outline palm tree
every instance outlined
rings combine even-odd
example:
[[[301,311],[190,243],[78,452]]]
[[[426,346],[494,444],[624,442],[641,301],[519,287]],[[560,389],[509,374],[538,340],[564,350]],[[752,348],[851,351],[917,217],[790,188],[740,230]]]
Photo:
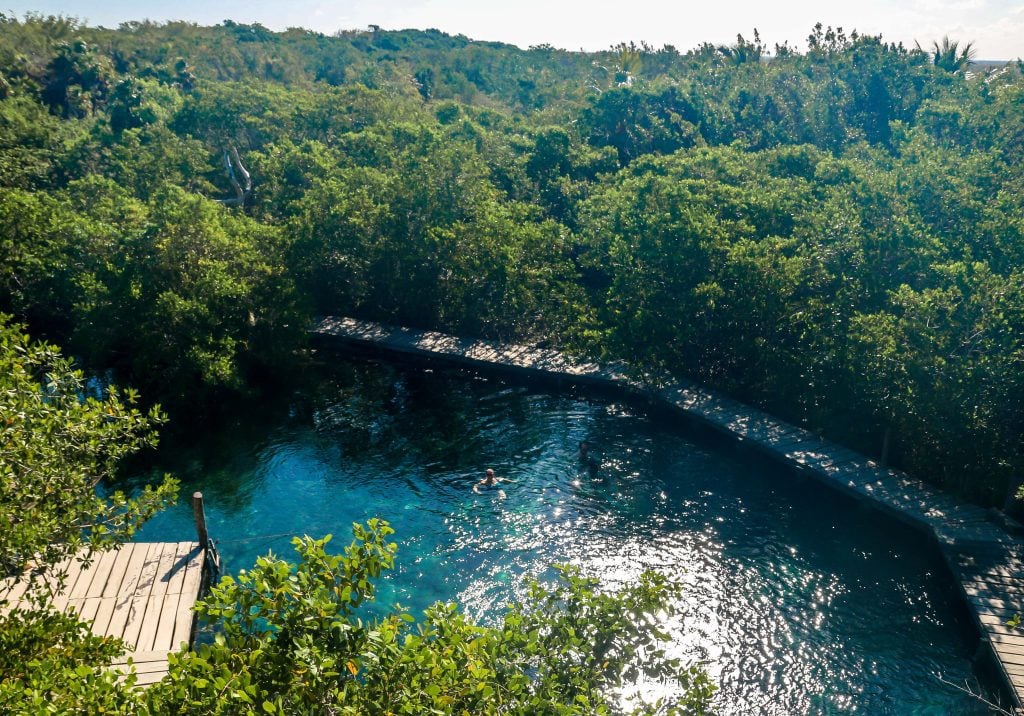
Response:
[[[732,46],[722,46],[716,49],[721,55],[736,65],[752,62],[756,63],[760,62],[765,53],[765,48],[760,38],[758,30],[754,28],[754,42],[747,41],[742,34],[737,34],[737,44]]]
[[[960,48],[958,41],[951,41],[946,35],[941,42],[933,42],[932,61],[935,66],[952,73],[959,72],[966,69],[969,64],[974,58],[976,52],[972,41]],[[922,49],[918,43],[918,50]]]

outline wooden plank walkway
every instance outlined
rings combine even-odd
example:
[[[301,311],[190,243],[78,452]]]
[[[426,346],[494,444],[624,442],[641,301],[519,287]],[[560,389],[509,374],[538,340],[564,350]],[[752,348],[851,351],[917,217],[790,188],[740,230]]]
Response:
[[[639,398],[656,400],[720,432],[908,524],[934,539],[958,584],[963,597],[1018,709],[1024,704],[1024,630],[1009,629],[1005,623],[1024,606],[1024,545],[991,520],[988,512],[897,471],[884,468],[864,456],[777,419],[764,412],[682,380],[637,376],[621,364],[601,365],[592,361],[576,360],[554,350],[460,338],[436,332],[420,331],[347,318],[323,317],[312,327],[313,336],[372,349],[402,353],[478,367],[495,368],[572,383],[609,386]]]
[[[115,549],[94,555],[90,564],[86,567],[79,558],[85,551],[56,567],[68,571],[64,590],[53,599],[53,606],[61,611],[76,612],[82,620],[89,623],[94,634],[122,638],[129,647],[129,652],[111,666],[117,670],[126,671],[128,658],[132,658],[138,678],[137,685],[144,686],[158,681],[166,674],[168,667],[167,654],[192,644],[194,621],[192,608],[201,590],[206,555],[197,542],[159,543],[128,542]],[[29,584],[27,579],[10,578],[0,585],[0,598],[9,602],[3,610],[8,611],[24,603],[24,596]]]

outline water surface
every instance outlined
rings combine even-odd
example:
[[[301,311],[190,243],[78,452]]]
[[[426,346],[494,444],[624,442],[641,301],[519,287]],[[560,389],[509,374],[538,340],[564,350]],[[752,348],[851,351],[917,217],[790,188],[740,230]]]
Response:
[[[492,620],[521,589],[523,575],[546,575],[552,563],[569,562],[613,585],[628,584],[642,569],[657,569],[684,583],[681,620],[671,624],[674,654],[704,661],[720,688],[717,702],[722,714],[984,714],[985,708],[940,681],[973,681],[970,657],[975,643],[935,552],[917,535],[818,485],[759,459],[696,436],[678,421],[644,414],[611,398],[565,394],[470,374],[329,356],[330,364],[309,372],[304,387],[240,412],[233,422],[200,438],[165,446],[154,472],[172,471],[183,480],[182,495],[204,491],[209,525],[229,572],[247,567],[264,552],[291,556],[288,534],[334,535],[337,548],[349,542],[351,523],[379,515],[391,521],[400,545],[395,573],[382,586],[379,599],[420,610],[435,600],[458,600],[475,619]],[[195,534],[189,505],[184,503],[156,517],[139,539],[180,540]],[[504,501],[470,491],[487,466],[513,481]],[[587,439],[602,462],[596,476],[580,470],[576,446]]]

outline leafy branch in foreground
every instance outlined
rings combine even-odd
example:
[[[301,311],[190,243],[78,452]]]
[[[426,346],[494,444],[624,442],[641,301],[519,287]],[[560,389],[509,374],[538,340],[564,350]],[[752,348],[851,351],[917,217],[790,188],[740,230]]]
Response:
[[[134,407],[135,394],[110,387],[102,393],[95,392],[55,347],[35,342],[0,314],[0,714],[136,713],[140,696],[124,683],[105,667],[124,650],[120,640],[96,636],[75,616],[54,611],[50,599],[63,586],[67,573],[65,560],[87,546],[86,555],[129,538],[147,518],[175,497],[176,483],[170,479],[132,499],[119,492],[103,497],[96,488],[113,475],[120,459],[155,441],[154,425],[162,420],[155,409],[146,416]],[[11,612],[4,609],[13,581],[2,578],[27,574],[33,578],[32,587]]]
[[[121,640],[92,635],[89,627],[74,615],[59,613],[48,607],[17,609],[0,618],[0,712],[11,716],[51,714],[133,714],[138,712],[141,702],[140,693],[131,688],[136,678],[132,675],[127,682],[119,681],[116,673],[107,669],[107,665],[124,651]]]
[[[156,442],[154,426],[162,420],[157,408],[144,415],[135,406],[136,394],[110,386],[98,398],[83,376],[54,346],[33,342],[22,331],[0,315],[0,576],[25,572],[49,573],[51,586],[60,580],[51,568],[86,545],[96,550],[130,538],[138,527],[175,496],[177,485],[172,478],[132,499],[117,491],[106,497],[96,492],[99,485],[114,474],[118,460]]]
[[[550,587],[533,580],[526,603],[510,606],[501,624],[492,628],[473,624],[453,604],[435,603],[419,623],[400,608],[379,619],[361,613],[360,607],[374,598],[374,579],[392,566],[396,545],[386,541],[392,531],[387,522],[375,519],[353,526],[355,539],[340,556],[325,551],[329,539],[296,538],[297,565],[266,555],[251,570],[221,581],[195,609],[217,631],[215,641],[189,654],[171,657],[170,676],[146,693],[152,712],[226,713],[433,714],[603,714],[623,711],[612,699],[612,691],[644,670],[648,678],[677,685],[679,696],[638,707],[635,713],[708,714],[714,688],[700,667],[684,667],[660,648],[667,638],[656,629],[655,616],[671,606],[674,591],[663,577],[649,572],[618,594],[603,593],[574,567],[559,567],[559,581]]]

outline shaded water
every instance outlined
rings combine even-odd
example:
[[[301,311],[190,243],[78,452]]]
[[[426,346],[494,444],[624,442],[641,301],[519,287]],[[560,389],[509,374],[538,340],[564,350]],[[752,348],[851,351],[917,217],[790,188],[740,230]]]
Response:
[[[392,521],[400,547],[396,569],[378,594],[382,602],[398,601],[417,611],[436,600],[458,600],[473,617],[492,620],[521,587],[523,574],[545,574],[550,563],[571,562],[610,584],[626,584],[646,567],[660,570],[683,583],[683,621],[671,625],[675,654],[705,661],[720,690],[717,702],[723,714],[982,714],[985,710],[939,680],[970,681],[973,639],[936,555],[918,536],[813,483],[760,460],[695,437],[680,423],[645,415],[611,399],[559,394],[469,374],[332,358],[331,365],[310,373],[306,387],[238,415],[233,424],[196,442],[165,446],[157,472],[171,471],[183,479],[183,496],[200,489],[206,495],[208,523],[229,572],[247,567],[263,552],[292,555],[287,534],[334,535],[336,549],[350,541],[350,523],[378,515]],[[195,534],[188,500],[150,522],[138,539],[180,540]],[[513,480],[504,501],[470,492],[486,466]],[[586,439],[603,463],[594,478],[579,469],[577,444]]]

